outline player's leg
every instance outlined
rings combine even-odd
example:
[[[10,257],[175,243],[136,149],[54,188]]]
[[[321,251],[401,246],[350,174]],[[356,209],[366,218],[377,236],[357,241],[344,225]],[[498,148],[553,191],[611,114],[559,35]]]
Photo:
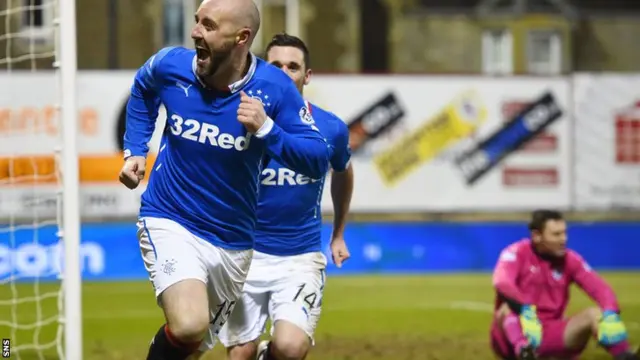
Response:
[[[165,316],[166,323],[162,325],[152,340],[147,357],[148,360],[184,360],[198,348],[208,328],[209,309],[206,285],[206,272],[197,252],[191,244],[191,234],[175,222],[162,219],[149,218],[138,221],[138,237],[141,251],[145,266],[155,290],[156,296]]]
[[[589,308],[571,317],[567,322],[564,332],[564,343],[566,347],[573,350],[580,351],[585,348],[590,339],[594,337],[597,339],[599,321],[602,315],[600,309],[596,308]],[[632,353],[629,343],[625,340],[614,345],[602,347],[616,359],[637,359],[636,355]]]
[[[313,335],[320,316],[323,291],[325,282],[325,274],[326,260],[322,253],[310,253],[301,255],[288,257],[287,260],[294,272],[294,276],[289,275],[278,286],[278,290],[272,294],[270,306],[273,326],[272,331],[272,338],[265,351],[264,360],[274,359],[283,360],[300,360],[306,357],[313,343]]]
[[[571,317],[567,322],[564,331],[563,337],[565,346],[570,349],[576,350],[580,350],[584,349],[590,340],[597,332],[597,328],[601,313],[598,308],[589,308]]]
[[[542,343],[538,351],[541,359],[577,359],[586,347],[590,339],[597,334],[599,321],[601,316],[600,310],[596,308],[589,308],[567,319],[553,320],[542,321],[543,329]],[[629,347],[626,342],[622,342],[610,347],[606,348],[611,355],[616,359],[629,359]]]
[[[232,360],[255,360],[257,353],[258,340],[264,331],[268,317],[268,308],[269,294],[265,291],[257,292],[249,279],[245,284],[245,288],[232,313],[220,332],[219,337],[220,342],[224,345],[227,350],[227,359]]]
[[[287,320],[279,320],[274,323],[274,330],[272,340],[266,345],[267,351],[270,352],[274,359],[283,360],[300,360],[305,359],[312,345],[312,338],[313,332],[309,330],[305,330],[298,324],[291,323]],[[307,326],[307,328],[312,328],[312,326]],[[270,357],[265,357],[265,359],[270,359]]]
[[[212,349],[216,343],[222,328],[228,320],[241,297],[243,288],[251,262],[253,250],[244,250],[238,251],[219,248],[201,239],[197,238],[202,258],[206,265],[208,276],[207,283],[210,317],[208,332],[199,350],[204,351]]]
[[[227,349],[227,360],[254,360],[257,355],[258,343],[258,339],[252,341],[237,345]]]
[[[490,334],[492,348],[495,354],[502,359],[507,360],[532,360],[536,359],[535,353],[533,348],[529,346],[526,338],[523,333],[518,316],[504,303],[495,312]]]

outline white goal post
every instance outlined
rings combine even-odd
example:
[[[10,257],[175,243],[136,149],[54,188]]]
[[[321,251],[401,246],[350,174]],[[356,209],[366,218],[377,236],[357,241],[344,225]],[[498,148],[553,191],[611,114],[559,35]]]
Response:
[[[82,295],[81,284],[80,233],[79,168],[77,141],[78,133],[76,76],[77,72],[76,0],[58,0],[58,16],[54,22],[58,30],[56,38],[58,51],[56,65],[60,78],[60,117],[62,145],[61,149],[62,195],[62,227],[60,235],[64,245],[63,288],[64,310],[64,352],[65,360],[82,360],[82,310],[81,301]]]

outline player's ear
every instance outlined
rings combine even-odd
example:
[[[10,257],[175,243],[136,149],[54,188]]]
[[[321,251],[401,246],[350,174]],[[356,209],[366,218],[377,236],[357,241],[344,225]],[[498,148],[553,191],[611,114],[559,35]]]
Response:
[[[540,231],[536,230],[532,230],[531,233],[531,239],[534,244],[536,244],[540,243],[541,239],[541,235]]]
[[[304,84],[305,86],[309,84],[311,79],[311,77],[313,73],[311,69],[307,69],[305,75],[304,80]]]
[[[244,45],[248,43],[251,37],[251,30],[247,28],[246,28],[239,30],[236,36],[236,44],[239,45]]]

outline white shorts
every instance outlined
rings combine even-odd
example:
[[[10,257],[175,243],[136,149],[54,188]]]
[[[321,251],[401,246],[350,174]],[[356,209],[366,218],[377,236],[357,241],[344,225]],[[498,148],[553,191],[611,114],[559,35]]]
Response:
[[[232,311],[242,292],[242,288],[250,266],[253,250],[228,250],[217,247],[191,233],[178,223],[170,220],[158,218],[141,218],[138,222],[138,229],[137,233],[143,260],[151,282],[155,290],[155,294],[160,305],[160,294],[173,284],[186,279],[198,279],[207,285],[211,324],[208,335],[204,340],[201,349],[211,349],[215,344],[217,335]]]
[[[251,342],[259,338],[265,330],[268,318],[273,323],[282,320],[292,323],[304,331],[309,337],[313,343],[313,336],[321,311],[322,298],[325,281],[325,272],[327,261],[324,255],[320,252],[291,256],[274,256],[255,251],[254,255],[241,298],[219,335],[220,342],[227,348],[234,346]]]

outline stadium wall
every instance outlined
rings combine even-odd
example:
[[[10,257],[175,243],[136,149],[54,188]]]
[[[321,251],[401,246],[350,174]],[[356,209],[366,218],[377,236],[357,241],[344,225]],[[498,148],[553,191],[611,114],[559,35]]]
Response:
[[[527,235],[527,228],[521,223],[473,223],[422,222],[418,223],[355,223],[348,226],[346,236],[352,256],[342,269],[338,269],[330,263],[327,270],[330,275],[458,272],[485,272],[491,270],[502,248]],[[83,258],[83,276],[85,280],[143,280],[147,279],[142,263],[136,238],[136,225],[131,223],[98,224],[83,224],[81,253]],[[580,252],[593,268],[611,270],[640,270],[640,242],[638,238],[640,223],[610,222],[586,223],[576,222],[570,224],[570,247]],[[41,282],[54,279],[59,275],[61,250],[56,244],[55,227],[51,226],[34,231],[26,228],[0,234],[0,282],[13,275],[18,281],[31,281],[37,277]],[[326,241],[332,228],[326,224],[323,229],[325,255],[330,256]]]

